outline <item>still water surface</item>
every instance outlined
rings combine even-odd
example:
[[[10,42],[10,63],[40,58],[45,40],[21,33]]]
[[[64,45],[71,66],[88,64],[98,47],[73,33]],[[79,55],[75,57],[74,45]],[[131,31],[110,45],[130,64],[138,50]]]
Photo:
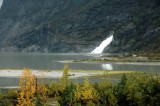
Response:
[[[153,72],[159,73],[160,71],[160,65],[158,64],[131,64],[125,63],[121,64],[117,63],[110,63],[106,62],[102,63],[92,62],[74,63],[68,61],[71,60],[80,59],[93,58],[95,57],[95,55],[87,54],[61,54],[63,53],[55,54],[51,54],[43,53],[45,54],[37,53],[8,53],[4,54],[0,54],[0,68],[5,69],[5,68],[12,69],[12,68],[17,69],[22,69],[25,67],[33,69],[50,70],[59,70],[63,69],[64,64],[65,64],[69,65],[70,69],[76,70],[74,69],[81,70],[117,70],[122,71],[120,70],[134,71]]]
[[[5,69],[13,69],[11,68],[18,69],[22,69],[25,67],[33,69],[52,70],[62,70],[64,65],[64,64],[68,64],[70,68],[70,69],[85,70],[117,70],[122,71],[120,70],[135,71],[139,71],[156,73],[160,73],[160,65],[158,64],[133,64],[121,63],[123,64],[115,63],[107,63],[109,62],[103,63],[90,62],[80,63],[74,63],[67,61],[70,60],[79,59],[94,58],[95,56],[96,55],[84,54],[49,54],[31,53],[20,53],[22,54],[16,53],[8,53],[6,54],[0,54],[0,68]],[[0,87],[9,87],[18,86],[19,82],[19,79],[17,78],[10,78],[0,77]],[[50,78],[45,80],[46,83],[50,83],[53,79],[55,81],[59,79],[56,79]],[[95,79],[95,78],[93,79],[89,79],[90,81],[95,82],[99,81],[99,79]],[[81,82],[85,79],[78,78],[80,79],[74,79],[77,80],[79,82]],[[110,79],[114,82],[120,80],[114,79]]]

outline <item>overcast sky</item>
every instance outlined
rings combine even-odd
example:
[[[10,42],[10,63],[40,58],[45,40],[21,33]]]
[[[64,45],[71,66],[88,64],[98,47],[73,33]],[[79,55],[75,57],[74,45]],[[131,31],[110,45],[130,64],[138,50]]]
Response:
[[[0,0],[0,7],[1,7],[3,0]]]

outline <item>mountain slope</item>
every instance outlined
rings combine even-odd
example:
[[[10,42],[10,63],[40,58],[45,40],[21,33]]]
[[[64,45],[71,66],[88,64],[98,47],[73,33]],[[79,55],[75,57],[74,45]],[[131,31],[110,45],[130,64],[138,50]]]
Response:
[[[160,51],[160,11],[159,0],[5,0],[0,11],[0,47],[1,51],[12,52],[31,52],[35,51],[46,52],[90,52],[97,46],[108,36],[111,31],[114,31],[114,40],[108,49],[106,47],[106,52],[158,52]]]

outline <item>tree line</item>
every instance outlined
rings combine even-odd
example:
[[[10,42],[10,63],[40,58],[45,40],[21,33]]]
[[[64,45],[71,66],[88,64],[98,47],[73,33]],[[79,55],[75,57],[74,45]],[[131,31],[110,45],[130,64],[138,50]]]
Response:
[[[109,80],[101,80],[100,82],[92,83],[87,79],[85,79],[83,83],[73,83],[73,82],[69,80],[68,67],[69,66],[65,66],[64,69],[62,78],[59,80],[59,84],[53,81],[49,85],[38,82],[36,76],[33,75],[31,70],[27,69],[24,69],[22,76],[20,78],[20,89],[16,90],[10,90],[6,93],[0,94],[0,106],[49,106],[52,104],[48,102],[48,98],[49,99],[54,102],[57,106],[160,106],[160,75],[156,74],[134,73],[126,76],[125,74],[124,74],[119,82],[119,83],[114,84]]]

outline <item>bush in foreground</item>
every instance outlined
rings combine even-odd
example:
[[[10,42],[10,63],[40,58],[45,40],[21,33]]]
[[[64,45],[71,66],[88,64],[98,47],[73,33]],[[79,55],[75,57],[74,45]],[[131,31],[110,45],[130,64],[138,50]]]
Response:
[[[131,74],[127,77],[126,75],[123,75],[119,83],[117,84],[113,84],[109,81],[107,80],[103,80],[97,83],[93,84],[92,84],[87,80],[85,80],[83,84],[73,84],[73,82],[71,86],[70,83],[64,90],[68,92],[64,92],[58,96],[61,101],[66,101],[62,103],[62,102],[59,101],[60,105],[64,106],[67,105],[76,105],[74,106],[78,105],[82,106],[89,105],[89,104],[93,106],[119,106],[160,106],[160,76],[158,75],[153,75],[138,73],[133,73],[135,74]],[[62,95],[66,95],[64,99]]]
[[[127,76],[123,75],[119,83],[115,84],[113,84],[108,80],[103,80],[97,83],[90,83],[88,79],[85,79],[83,83],[74,83],[69,80],[68,70],[69,70],[67,66],[64,67],[63,77],[60,79],[59,83],[52,82],[50,85],[46,86],[37,82],[37,78],[33,75],[31,71],[27,69],[24,70],[23,74],[20,78],[20,89],[17,94],[16,91],[11,91],[7,93],[1,94],[0,95],[0,106],[16,106],[14,105],[21,106],[46,106],[47,99],[47,95],[50,99],[53,98],[54,102],[58,102],[57,106],[58,105],[63,106],[160,106],[160,76],[158,75],[152,74],[152,75],[141,73],[137,73],[131,74]]]

